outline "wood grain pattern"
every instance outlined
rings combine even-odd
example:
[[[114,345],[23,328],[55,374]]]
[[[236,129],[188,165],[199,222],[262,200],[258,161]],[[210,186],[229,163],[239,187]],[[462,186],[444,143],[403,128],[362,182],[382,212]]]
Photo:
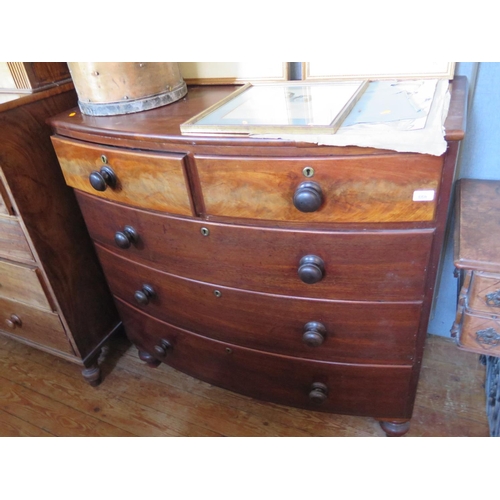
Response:
[[[148,314],[165,321],[218,340],[236,343],[242,346],[291,356],[328,361],[409,364],[415,355],[415,343],[421,303],[341,302],[322,300],[311,301],[293,297],[284,297],[243,291],[218,285],[183,279],[124,259],[96,244],[99,257],[107,276],[111,290],[116,296]],[[327,331],[324,343],[316,348],[308,347],[303,341],[304,326],[309,320],[323,323]],[[146,283],[153,287],[155,295],[147,305],[139,305],[133,295]],[[220,298],[214,295],[215,289],[221,293]]]
[[[51,310],[50,304],[41,284],[38,268],[0,260],[0,296],[24,303],[47,310]]]
[[[210,383],[254,397],[272,402],[322,411],[331,411],[340,413],[386,417],[405,417],[411,366],[338,364],[307,360],[270,354],[212,340],[161,322],[117,300],[117,304],[128,336],[134,344],[147,352],[154,353],[154,347],[163,339],[167,340],[174,346],[163,362],[177,369]],[[330,397],[319,406],[315,406],[309,399],[309,393],[313,382],[321,382],[330,387]],[[373,397],[375,391],[378,397]]]
[[[5,217],[0,214],[0,257],[23,262],[35,262],[34,258],[26,238],[18,220],[14,217]]]
[[[212,223],[198,220],[187,220],[133,209],[76,193],[91,236],[96,241],[115,250],[119,255],[148,264],[153,263],[157,268],[176,275],[207,282],[256,291],[305,297],[351,300],[422,300],[425,272],[433,237],[432,230],[410,231],[382,231],[322,232],[272,229]],[[297,273],[300,258],[308,254],[316,254],[325,261],[325,277],[319,283],[309,285],[302,282]],[[122,230],[126,224],[134,227],[140,238],[139,243],[125,250],[118,248],[113,241],[116,231]],[[209,228],[209,235],[205,237],[201,232],[202,227]]]
[[[9,401],[10,391],[0,391],[0,436],[23,435],[43,436],[46,432],[58,436],[68,435],[107,436],[152,436],[158,433],[180,436],[197,435],[252,436],[380,437],[384,435],[376,419],[305,410],[259,401],[197,380],[164,364],[152,370],[139,360],[136,349],[123,337],[113,338],[108,361],[104,366],[106,383],[95,389],[82,382],[78,369],[71,363],[9,339],[0,337],[0,352],[1,388],[9,381],[11,390],[23,391],[24,400]],[[457,349],[452,340],[431,335],[427,340],[422,371],[409,437],[429,436],[470,436],[485,437],[489,434],[485,409],[484,370],[477,355]],[[146,412],[128,419],[130,405],[156,409],[157,423],[154,428]],[[114,402],[115,413],[109,414],[106,406],[100,405],[107,400]],[[36,384],[26,375],[31,369],[35,371]],[[50,407],[58,412],[50,418]]]
[[[433,220],[438,197],[442,163],[442,158],[433,156],[401,154],[358,157],[306,158],[295,158],[195,157],[205,207],[208,215],[267,220],[321,222],[347,222],[364,223],[428,221]],[[324,202],[316,212],[304,213],[295,208],[292,201],[296,190],[300,183],[308,180],[318,183],[322,189]],[[429,190],[434,193],[431,201],[414,201],[414,192]],[[313,167],[315,174],[310,178],[305,178],[302,172],[305,167]]]
[[[4,330],[12,335],[23,337],[23,338],[52,348],[73,355],[74,353],[67,338],[65,331],[57,314],[51,312],[38,309],[16,301],[0,298],[0,330]],[[13,314],[20,318],[22,324],[13,328],[9,326],[6,322]]]
[[[106,199],[153,210],[157,210],[182,215],[193,215],[185,174],[182,155],[163,155],[114,149],[101,146],[95,146],[65,139],[60,137],[52,137],[52,141],[57,154],[63,172],[68,185],[80,190]],[[108,165],[112,168],[119,182],[115,188],[108,187],[104,192],[96,191],[89,182],[89,176],[92,171],[99,171],[104,164],[101,159],[102,154],[106,156]]]

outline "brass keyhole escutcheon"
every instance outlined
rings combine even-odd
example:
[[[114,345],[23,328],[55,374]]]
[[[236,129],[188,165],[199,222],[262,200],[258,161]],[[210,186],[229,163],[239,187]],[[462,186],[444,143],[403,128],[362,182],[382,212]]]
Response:
[[[107,164],[108,160],[106,156],[105,155],[101,155],[101,160],[103,164]]]
[[[315,172],[313,168],[309,166],[306,166],[303,170],[303,175],[308,178],[309,178],[313,177]]]
[[[219,290],[214,290],[214,292],[213,292],[216,298],[220,298],[222,294]]]
[[[209,229],[205,227],[202,227],[200,231],[203,236],[208,236],[210,233]]]

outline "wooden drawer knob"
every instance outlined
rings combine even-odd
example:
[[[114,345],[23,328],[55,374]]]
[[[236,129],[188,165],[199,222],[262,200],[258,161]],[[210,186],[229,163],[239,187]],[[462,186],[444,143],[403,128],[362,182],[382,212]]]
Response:
[[[316,382],[311,385],[311,389],[309,395],[310,400],[315,404],[320,404],[324,402],[327,398],[328,393],[328,389],[326,385],[322,383]]]
[[[13,314],[9,318],[5,320],[5,323],[9,329],[14,329],[17,327],[21,327],[22,325],[22,321],[17,315]]]
[[[131,226],[125,226],[123,231],[118,231],[115,235],[115,242],[118,247],[124,249],[128,249],[132,243],[137,243],[139,236],[135,229]]]
[[[318,282],[322,280],[324,276],[324,261],[320,257],[313,255],[307,255],[302,257],[299,263],[298,273],[301,280],[305,283],[309,284],[313,284]]]
[[[155,354],[160,357],[165,357],[172,349],[172,345],[166,340],[161,340],[160,343],[155,346],[154,349]]]
[[[150,285],[144,284],[141,290],[137,290],[134,294],[134,297],[137,303],[141,305],[145,305],[149,304],[150,300],[156,296],[156,294],[152,286]]]
[[[300,184],[297,188],[294,194],[293,201],[294,206],[301,212],[313,212],[318,210],[321,206],[323,202],[323,194],[320,185],[315,182],[308,181]]]
[[[304,331],[302,339],[304,343],[310,347],[317,347],[321,345],[325,340],[326,330],[325,326],[321,323],[317,322],[308,322],[304,327]]]
[[[90,173],[89,179],[91,186],[97,191],[105,191],[109,185],[109,187],[114,188],[117,183],[117,179],[116,175],[112,169],[108,166],[104,166],[98,171],[94,171]]]

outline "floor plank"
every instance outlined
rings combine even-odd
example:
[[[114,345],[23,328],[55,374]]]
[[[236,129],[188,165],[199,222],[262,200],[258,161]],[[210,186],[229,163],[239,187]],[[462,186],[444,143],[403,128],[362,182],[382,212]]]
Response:
[[[162,437],[185,436],[296,436],[355,437],[385,436],[376,419],[309,411],[258,401],[208,384],[183,374],[165,365],[152,369],[138,359],[136,351],[123,336],[113,339],[102,365],[104,382],[94,389],[83,380],[78,366],[10,339],[0,337],[0,436],[149,436]],[[427,341],[413,418],[408,436],[489,436],[485,409],[484,381],[485,371],[477,355],[458,350],[450,339],[430,336]]]

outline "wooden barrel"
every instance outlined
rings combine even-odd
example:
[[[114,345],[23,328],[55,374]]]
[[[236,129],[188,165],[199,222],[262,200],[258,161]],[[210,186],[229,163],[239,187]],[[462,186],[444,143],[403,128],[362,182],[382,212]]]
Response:
[[[143,111],[165,105],[177,101],[186,95],[187,87],[182,77],[177,62],[69,62],[68,65],[78,96],[79,109],[85,114],[95,116],[103,116],[125,114]]]

